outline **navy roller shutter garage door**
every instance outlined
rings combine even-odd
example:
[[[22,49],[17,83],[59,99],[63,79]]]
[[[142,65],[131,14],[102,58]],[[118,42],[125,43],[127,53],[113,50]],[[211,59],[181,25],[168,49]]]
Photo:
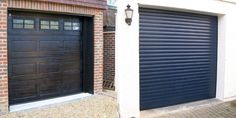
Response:
[[[214,98],[216,92],[217,46],[217,17],[205,15],[171,11],[151,9],[143,8],[139,8],[140,18],[140,102],[141,110],[162,107],[199,100]]]

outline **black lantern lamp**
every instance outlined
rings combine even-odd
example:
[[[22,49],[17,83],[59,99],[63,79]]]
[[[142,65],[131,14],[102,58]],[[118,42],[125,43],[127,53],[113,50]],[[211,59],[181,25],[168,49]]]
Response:
[[[131,25],[133,14],[133,9],[129,8],[132,6],[128,5],[127,4],[127,9],[125,9],[126,18],[125,21],[128,25]]]

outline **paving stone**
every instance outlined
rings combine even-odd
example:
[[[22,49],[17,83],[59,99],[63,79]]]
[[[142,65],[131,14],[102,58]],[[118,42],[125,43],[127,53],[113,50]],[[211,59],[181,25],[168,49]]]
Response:
[[[187,110],[179,111],[174,113],[170,113],[164,114],[160,116],[156,116],[156,118],[188,118],[236,118],[236,101],[230,101],[232,102],[228,102],[215,105],[211,106],[204,107],[192,109],[191,110]]]

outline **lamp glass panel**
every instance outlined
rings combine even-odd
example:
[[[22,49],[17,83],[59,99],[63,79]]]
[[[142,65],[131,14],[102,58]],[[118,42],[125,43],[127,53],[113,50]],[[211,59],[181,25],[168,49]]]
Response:
[[[129,9],[128,10],[127,8],[126,13],[127,18],[132,18],[133,12],[133,10]]]

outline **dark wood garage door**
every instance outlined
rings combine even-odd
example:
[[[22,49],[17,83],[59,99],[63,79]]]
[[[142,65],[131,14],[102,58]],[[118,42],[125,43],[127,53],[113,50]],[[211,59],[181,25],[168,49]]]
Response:
[[[18,12],[9,12],[8,27],[8,34],[9,66],[9,73],[10,83],[9,87],[10,93],[10,104],[13,104],[48,98],[77,93],[82,91],[82,79],[81,75],[82,70],[81,67],[82,63],[81,56],[82,49],[81,42],[81,23],[80,18],[76,17],[48,14],[30,13]]]

